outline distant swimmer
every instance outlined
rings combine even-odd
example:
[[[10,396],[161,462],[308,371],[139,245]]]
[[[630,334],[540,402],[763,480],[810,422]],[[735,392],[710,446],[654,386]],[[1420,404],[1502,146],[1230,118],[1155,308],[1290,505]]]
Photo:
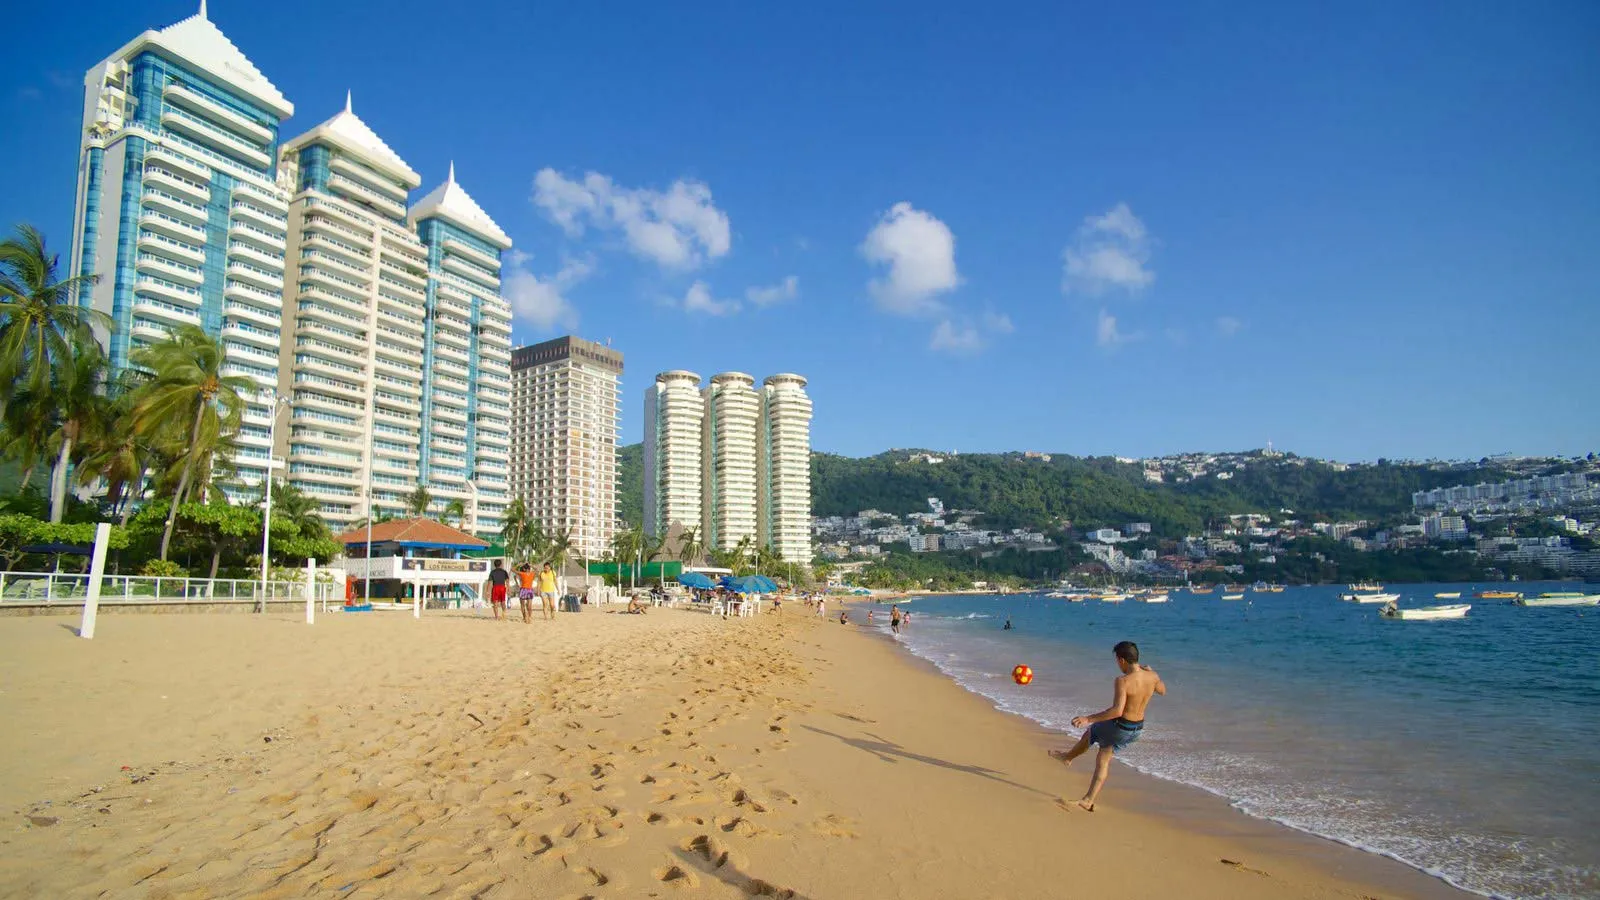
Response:
[[[841,609],[839,617],[839,623],[842,625],[849,625],[849,615],[847,609]]]
[[[1115,679],[1113,704],[1095,715],[1076,717],[1070,721],[1073,727],[1088,727],[1079,740],[1070,750],[1050,750],[1050,755],[1068,765],[1087,750],[1090,744],[1099,745],[1094,774],[1086,793],[1076,805],[1093,813],[1096,799],[1105,782],[1114,753],[1136,742],[1142,734],[1147,707],[1154,694],[1166,695],[1166,687],[1157,673],[1148,666],[1139,664],[1139,650],[1132,641],[1121,641],[1113,648],[1118,667],[1123,674]]]
[[[1003,630],[1013,630],[1013,625],[1010,617],[1008,616],[1003,626]]]

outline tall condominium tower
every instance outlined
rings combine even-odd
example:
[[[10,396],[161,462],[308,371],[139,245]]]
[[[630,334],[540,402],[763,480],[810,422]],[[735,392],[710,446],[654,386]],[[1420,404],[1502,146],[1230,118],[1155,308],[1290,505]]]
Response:
[[[511,240],[456,181],[453,163],[445,182],[411,208],[410,217],[427,255],[426,332],[424,339],[421,418],[423,443],[418,475],[441,501],[461,500],[467,512],[467,530],[486,534],[497,533],[508,501],[511,415],[511,309],[500,293],[501,253],[511,247]]]
[[[705,400],[702,436],[702,531],[706,547],[731,551],[746,537],[753,545],[759,540],[758,505],[757,447],[761,416],[761,395],[754,388],[754,379],[745,373],[730,372],[716,375],[702,392]]]
[[[177,324],[196,324],[224,342],[228,373],[251,377],[262,390],[249,401],[235,461],[242,481],[259,483],[267,471],[270,392],[277,386],[288,193],[278,185],[277,150],[280,122],[293,114],[293,106],[207,17],[203,1],[200,13],[168,27],[143,33],[90,70],[86,76],[70,273],[101,276],[80,301],[110,315],[116,328],[105,338],[113,370],[128,367],[131,350],[166,337]]]
[[[407,193],[421,182],[419,176],[351,111],[348,101],[343,111],[284,145],[282,167],[298,186],[289,209],[288,251],[295,273],[287,291],[289,336],[280,346],[280,390],[293,401],[287,431],[279,429],[278,452],[288,456],[288,481],[321,504],[323,514],[337,532],[368,513],[368,491],[374,514],[403,515],[405,498],[417,485],[424,354],[426,261],[424,248],[405,224]]]
[[[806,378],[793,374],[779,374],[766,378],[762,393],[761,434],[758,446],[758,461],[760,546],[771,546],[786,562],[809,564],[812,558],[810,538],[810,516],[811,512],[809,427],[812,416],[812,403],[805,391]]]
[[[512,492],[524,502],[530,518],[539,522],[547,532],[570,533],[573,555],[601,559],[607,553],[617,525],[617,445],[620,428],[620,378],[623,372],[623,354],[603,345],[569,336],[515,349],[512,355],[511,425]]]
[[[700,391],[700,375],[684,370],[660,373],[645,395],[643,468],[644,530],[652,536],[666,535],[673,524],[692,529],[702,528],[702,433],[705,403]]]

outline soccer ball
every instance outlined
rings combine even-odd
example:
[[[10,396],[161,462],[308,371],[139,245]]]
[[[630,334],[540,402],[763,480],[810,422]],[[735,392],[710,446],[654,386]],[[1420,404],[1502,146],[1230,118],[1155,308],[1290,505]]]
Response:
[[[1012,679],[1019,685],[1028,685],[1033,679],[1033,672],[1029,666],[1018,664],[1012,671]]]

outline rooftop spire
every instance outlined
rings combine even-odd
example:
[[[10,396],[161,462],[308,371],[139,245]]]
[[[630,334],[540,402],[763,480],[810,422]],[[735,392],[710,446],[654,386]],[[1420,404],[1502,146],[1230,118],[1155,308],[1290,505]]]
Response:
[[[447,178],[447,184],[453,184],[455,181],[455,173],[453,160],[450,160]]]
[[[207,0],[200,0],[198,15],[200,19],[207,19]]]
[[[347,94],[344,112],[348,113],[352,113],[352,91],[347,88]]]

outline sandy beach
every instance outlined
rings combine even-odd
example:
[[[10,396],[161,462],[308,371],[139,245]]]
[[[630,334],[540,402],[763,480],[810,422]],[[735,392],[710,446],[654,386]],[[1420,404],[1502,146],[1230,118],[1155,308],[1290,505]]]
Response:
[[[0,618],[0,806],[11,818],[0,838],[0,893],[7,896],[258,897],[1063,897],[1112,892],[1121,897],[1329,898],[1466,896],[1397,864],[1245,818],[1215,799],[1116,768],[1097,813],[1067,811],[1059,799],[1082,794],[1088,766],[1065,770],[1043,752],[1065,739],[997,711],[874,635],[810,617],[792,604],[783,615],[728,621],[667,609],[639,617],[590,611],[524,627],[466,613],[324,615],[314,626],[280,615],[119,615],[103,617],[95,641],[77,639],[67,618]]]

